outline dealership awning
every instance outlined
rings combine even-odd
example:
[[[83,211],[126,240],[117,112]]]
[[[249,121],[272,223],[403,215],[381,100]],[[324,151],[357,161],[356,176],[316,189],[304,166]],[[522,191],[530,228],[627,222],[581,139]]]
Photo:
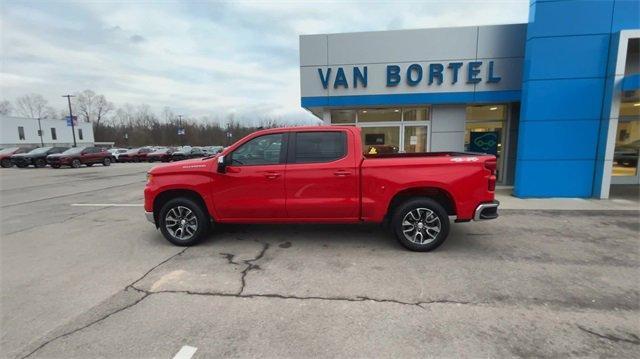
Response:
[[[639,90],[640,88],[640,73],[630,75],[626,76],[622,79],[622,83],[621,87],[622,91],[630,91]]]

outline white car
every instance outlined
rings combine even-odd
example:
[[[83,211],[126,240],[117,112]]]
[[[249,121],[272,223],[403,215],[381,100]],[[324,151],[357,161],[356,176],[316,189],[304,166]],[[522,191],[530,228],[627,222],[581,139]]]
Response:
[[[124,148],[111,148],[107,150],[111,155],[112,162],[118,162],[118,159],[119,155],[128,151],[128,149]]]

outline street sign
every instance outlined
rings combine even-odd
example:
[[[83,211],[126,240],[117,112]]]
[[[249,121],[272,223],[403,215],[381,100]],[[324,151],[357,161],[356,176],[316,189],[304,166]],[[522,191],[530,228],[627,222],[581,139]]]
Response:
[[[72,126],[71,120],[70,116],[66,116],[65,118],[67,126]],[[73,125],[76,126],[77,126],[78,122],[77,120],[77,116],[73,116]]]
[[[185,135],[186,133],[186,132],[184,128],[180,128],[177,130],[177,134],[180,135]]]

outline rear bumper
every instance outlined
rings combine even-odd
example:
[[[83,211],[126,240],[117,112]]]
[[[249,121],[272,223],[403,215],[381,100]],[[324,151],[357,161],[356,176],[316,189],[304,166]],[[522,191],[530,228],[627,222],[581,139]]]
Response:
[[[475,221],[495,219],[498,218],[498,207],[500,202],[496,200],[492,201],[494,202],[484,203],[477,206],[474,213],[474,219]]]

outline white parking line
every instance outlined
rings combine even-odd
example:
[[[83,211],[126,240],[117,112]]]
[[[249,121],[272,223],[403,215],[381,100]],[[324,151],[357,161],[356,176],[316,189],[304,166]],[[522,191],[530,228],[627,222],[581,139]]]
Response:
[[[71,206],[86,207],[142,207],[145,205],[143,204],[126,204],[108,203],[104,203],[100,204],[100,203],[96,204],[84,203],[73,203],[75,204],[71,204]]]
[[[194,354],[197,350],[197,348],[195,347],[187,346],[183,346],[180,350],[173,358],[174,359],[190,359]]]

